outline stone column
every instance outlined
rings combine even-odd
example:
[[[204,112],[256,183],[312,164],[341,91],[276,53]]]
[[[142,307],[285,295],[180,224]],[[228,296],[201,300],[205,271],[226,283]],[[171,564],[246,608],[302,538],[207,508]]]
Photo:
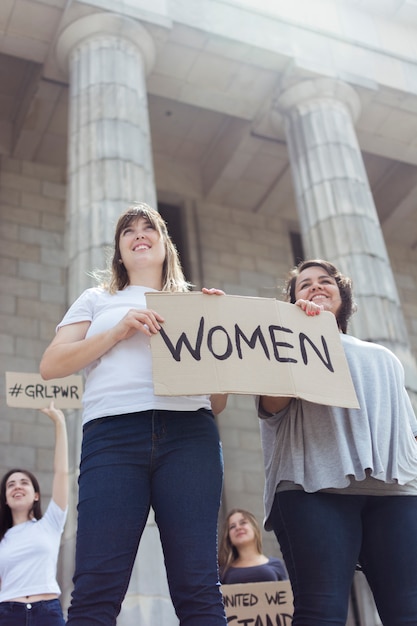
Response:
[[[102,13],[87,16],[72,23],[59,36],[56,51],[61,69],[69,74],[69,127],[67,215],[68,251],[68,289],[70,303],[86,288],[93,284],[89,274],[92,270],[105,268],[106,263],[106,249],[113,246],[114,228],[120,213],[133,201],[144,201],[156,208],[156,195],[152,159],[152,151],[147,103],[146,76],[154,65],[155,49],[151,35],[137,22],[116,14]],[[151,513],[143,536],[125,602],[117,622],[119,626],[163,624],[167,626],[176,626],[178,622],[169,596],[163,559],[158,532]],[[76,527],[76,476],[72,478],[72,503],[66,530],[67,540],[61,553],[61,578],[66,584],[63,593],[64,609],[69,605],[71,587],[68,582],[72,572],[74,535]],[[75,451],[76,467],[78,467],[81,429],[69,444]],[[126,494],[126,506],[135,494]],[[109,508],[112,499],[109,493]]]
[[[88,16],[71,23],[61,34],[57,43],[57,57],[61,68],[69,73],[69,137],[68,160],[68,207],[69,296],[71,301],[85,288],[92,285],[87,273],[105,266],[106,247],[113,244],[114,227],[120,213],[133,201],[144,201],[156,207],[156,200],[147,102],[146,75],[153,67],[155,54],[154,42],[148,32],[137,22],[116,14],[102,13]]]
[[[351,328],[355,336],[385,345],[398,355],[405,368],[407,385],[411,392],[417,392],[417,368],[409,346],[406,327],[393,274],[355,131],[354,124],[360,110],[360,102],[355,90],[345,83],[334,79],[321,78],[296,82],[278,95],[273,107],[283,116],[300,223],[306,258],[323,258],[331,261],[353,279],[358,311],[352,319]]]

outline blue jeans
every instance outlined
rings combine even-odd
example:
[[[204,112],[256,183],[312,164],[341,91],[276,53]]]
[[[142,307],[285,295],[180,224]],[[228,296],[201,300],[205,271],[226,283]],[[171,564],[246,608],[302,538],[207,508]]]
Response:
[[[58,599],[39,601],[31,603],[11,602],[0,602],[0,622],[1,626],[65,626],[61,605]]]
[[[282,551],[294,592],[294,609],[293,626],[344,626],[346,622],[349,596],[356,564],[359,562],[371,588],[382,623],[386,626],[416,626],[417,619],[417,496],[377,496],[343,495],[323,493],[306,493],[302,491],[285,491],[276,494],[270,520]]]
[[[93,420],[84,427],[79,482],[78,520],[74,588],[67,624],[71,626],[114,626],[129,583],[139,543],[151,505],[154,511],[163,549],[169,588],[176,613],[182,626],[226,626],[226,621],[218,579],[217,562],[217,523],[223,476],[223,460],[217,427],[210,411],[202,409],[195,412],[148,411]]]

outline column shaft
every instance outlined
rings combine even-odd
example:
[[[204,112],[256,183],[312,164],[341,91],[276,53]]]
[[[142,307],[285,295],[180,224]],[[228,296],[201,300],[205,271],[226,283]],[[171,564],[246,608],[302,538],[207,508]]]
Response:
[[[112,245],[115,224],[120,213],[133,201],[144,201],[156,207],[156,202],[145,76],[145,63],[141,49],[130,40],[114,34],[105,32],[97,33],[76,43],[68,54],[70,83],[69,110],[68,221],[69,281],[70,300],[92,283],[87,274],[95,269],[102,269],[106,263],[105,253],[107,247]]]
[[[352,318],[352,331],[360,338],[384,344],[397,354],[405,366],[408,384],[412,390],[417,391],[416,366],[408,346],[407,331],[391,266],[352,120],[352,111],[357,111],[358,103],[355,92],[343,83],[319,79],[292,87],[277,100],[277,108],[284,114],[285,126],[303,241],[307,258],[323,258],[331,261],[354,280],[354,290],[359,312]]]

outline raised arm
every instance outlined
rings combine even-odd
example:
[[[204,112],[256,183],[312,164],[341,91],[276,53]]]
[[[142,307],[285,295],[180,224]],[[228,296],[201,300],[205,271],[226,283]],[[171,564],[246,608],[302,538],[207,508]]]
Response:
[[[68,446],[66,425],[64,413],[55,407],[52,400],[48,408],[40,409],[54,422],[55,428],[55,441],[54,464],[54,473],[52,489],[52,498],[57,505],[64,511],[68,505]]]

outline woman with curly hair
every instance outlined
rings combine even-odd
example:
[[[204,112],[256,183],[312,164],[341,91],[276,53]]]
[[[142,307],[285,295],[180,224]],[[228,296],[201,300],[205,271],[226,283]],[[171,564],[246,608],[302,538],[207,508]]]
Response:
[[[335,316],[360,408],[354,409],[327,406],[295,398],[259,397],[259,413],[266,474],[265,491],[265,529],[274,531],[280,545],[294,593],[293,626],[342,626],[346,623],[349,595],[356,566],[359,562],[371,588],[383,626],[403,626],[417,623],[417,420],[404,385],[404,370],[398,358],[385,347],[358,339],[347,334],[348,321],[355,309],[350,278],[345,276],[330,262],[318,259],[303,262],[291,272],[286,287],[287,300],[313,317],[327,310]]]

